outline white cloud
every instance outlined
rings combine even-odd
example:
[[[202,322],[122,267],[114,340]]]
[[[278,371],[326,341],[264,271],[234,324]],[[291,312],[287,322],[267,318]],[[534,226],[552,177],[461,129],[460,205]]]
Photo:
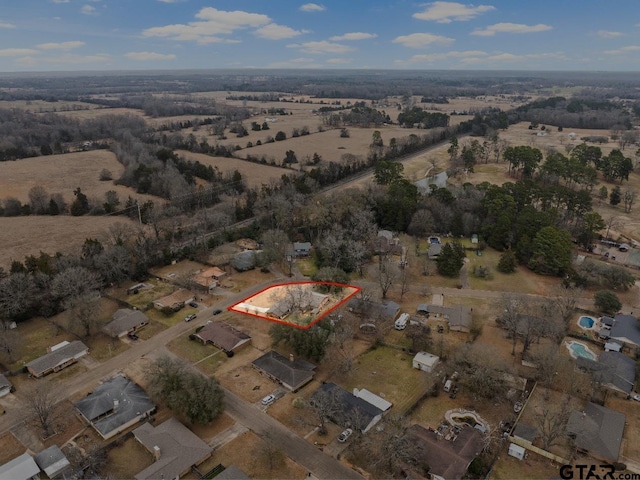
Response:
[[[96,8],[90,5],[84,5],[81,9],[81,13],[82,13],[86,15],[95,15],[96,13]]]
[[[142,51],[144,52],[127,52],[124,56],[132,60],[143,61],[168,60],[174,60],[177,56],[173,54],[165,54],[150,52]]]
[[[217,36],[222,35],[228,35],[239,29],[251,27],[258,27],[270,23],[271,19],[267,15],[257,14],[241,11],[226,11],[218,10],[212,7],[204,7],[196,15],[197,21],[186,24],[176,24],[150,28],[143,31],[142,35],[146,37],[164,37],[184,41],[195,41],[202,44],[215,43],[227,42]]]
[[[328,64],[350,64],[354,61],[352,59],[342,58],[331,58],[326,60],[327,65]]]
[[[413,18],[422,20],[435,21],[439,23],[450,23],[453,21],[468,21],[483,13],[495,10],[495,7],[487,5],[480,5],[476,6],[463,4],[454,2],[437,1],[432,3],[426,4],[427,8],[422,12],[413,14]]]
[[[445,45],[453,43],[455,39],[428,33],[415,33],[413,34],[396,37],[393,41],[393,43],[399,43],[406,47],[415,48],[422,48],[434,44],[441,44]]]
[[[620,55],[637,52],[640,52],[640,45],[632,45],[628,46],[622,47],[620,49],[614,50],[610,50],[603,52],[610,55]]]
[[[489,26],[484,29],[477,29],[470,33],[471,35],[482,36],[493,36],[497,33],[513,33],[518,34],[529,33],[533,33],[551,30],[552,27],[544,24],[530,25],[511,23],[497,23]]]
[[[299,8],[300,11],[309,12],[319,12],[324,11],[327,9],[322,5],[321,5],[313,3],[306,3]]]
[[[410,63],[429,62],[441,61],[451,59],[479,58],[488,56],[488,53],[482,51],[472,50],[470,51],[451,51],[442,53],[414,55],[406,62]]]
[[[267,66],[270,68],[319,68],[320,66],[315,59],[309,58],[300,57],[286,61],[273,62]]]
[[[378,36],[375,34],[360,32],[352,32],[348,33],[342,35],[330,37],[330,40],[334,41],[355,40],[363,40],[376,38]]]
[[[602,38],[616,38],[624,35],[623,34],[623,33],[615,31],[612,31],[600,30],[596,32],[596,35]]]
[[[4,22],[0,22],[0,28],[11,29],[16,28],[15,25],[8,23]]]
[[[85,43],[81,41],[67,41],[69,42],[51,43],[45,43],[37,45],[37,48],[41,50],[69,50],[83,46]]]
[[[255,33],[258,37],[274,40],[292,38],[309,32],[305,30],[295,30],[289,27],[272,23],[271,23],[256,30]]]
[[[111,55],[104,53],[99,53],[94,55],[79,55],[65,54],[57,57],[55,56],[37,57],[39,58],[27,57],[20,58],[16,61],[22,65],[30,65],[46,63],[61,65],[67,64],[68,65],[80,65],[90,63],[108,63],[111,59]]]
[[[565,61],[566,57],[564,54],[556,52],[525,54],[520,55],[504,52],[502,53],[498,53],[485,57],[472,57],[461,60],[461,63],[470,64],[480,64],[487,65],[493,63],[499,64],[508,63],[521,63],[526,61],[529,62],[537,60],[558,60]]]
[[[288,48],[297,48],[306,53],[313,54],[342,54],[354,50],[354,48],[348,46],[326,41],[315,41],[311,42],[306,42],[302,44],[295,44],[287,45]]]
[[[27,55],[32,55],[40,53],[37,50],[25,48],[7,48],[5,49],[0,49],[0,57],[22,56]]]

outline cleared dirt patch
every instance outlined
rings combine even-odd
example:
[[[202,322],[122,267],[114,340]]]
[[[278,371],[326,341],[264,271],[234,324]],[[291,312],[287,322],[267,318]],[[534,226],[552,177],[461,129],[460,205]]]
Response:
[[[10,432],[8,432],[0,437],[0,465],[4,464],[16,457],[24,453],[28,449]]]
[[[106,472],[110,477],[123,479],[128,478],[133,478],[137,473],[150,466],[153,462],[153,455],[147,451],[144,446],[137,441],[132,435],[122,443],[108,450],[107,458],[108,456]]]

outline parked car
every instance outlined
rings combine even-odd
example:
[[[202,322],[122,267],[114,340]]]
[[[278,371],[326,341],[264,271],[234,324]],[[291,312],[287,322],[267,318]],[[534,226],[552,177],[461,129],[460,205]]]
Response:
[[[221,309],[217,309],[212,312],[212,315],[218,315],[222,313],[222,310]]]
[[[127,335],[129,339],[134,340],[138,340],[139,337],[134,333],[128,333]]]
[[[191,315],[187,315],[184,320],[186,322],[188,322],[196,318],[198,316],[195,314],[189,314]]]
[[[640,395],[638,394],[634,394],[632,397],[633,400],[638,401],[640,402]]]
[[[266,396],[261,400],[261,404],[265,406],[269,405],[275,401],[276,399],[275,395],[271,394],[270,394]]]
[[[338,442],[343,443],[352,435],[353,431],[352,429],[348,428],[347,427],[338,437]]]
[[[189,306],[193,308],[198,308],[198,304],[194,301],[192,301],[188,303]]]

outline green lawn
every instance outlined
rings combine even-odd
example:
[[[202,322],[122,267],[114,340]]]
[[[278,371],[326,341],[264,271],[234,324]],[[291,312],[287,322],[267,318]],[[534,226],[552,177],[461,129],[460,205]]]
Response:
[[[396,411],[404,412],[421,396],[430,384],[429,378],[425,373],[413,368],[412,363],[413,355],[388,347],[378,347],[365,353],[356,359],[353,370],[344,380],[341,385],[351,392],[355,388],[364,388],[378,395],[383,394],[385,399],[393,403]]]
[[[172,352],[188,361],[190,363],[194,364],[205,373],[209,375],[213,375],[219,366],[226,361],[227,357],[225,353],[219,349],[211,345],[204,345],[199,341],[189,339],[187,335],[183,335],[169,342],[168,347]]]
[[[14,357],[14,362],[6,366],[13,371],[21,368],[27,363],[46,354],[48,347],[55,345],[64,341],[72,341],[77,340],[77,338],[56,325],[43,318],[39,317],[18,323],[17,330],[20,336],[20,342],[18,350]]]
[[[89,353],[92,358],[99,361],[104,361],[109,359],[128,349],[130,347],[121,340],[112,338],[105,334],[101,333],[93,336],[85,341],[85,343],[89,348]]]
[[[313,258],[308,258],[304,259],[300,259],[296,261],[296,265],[302,274],[307,277],[311,277],[317,273],[318,269]]]

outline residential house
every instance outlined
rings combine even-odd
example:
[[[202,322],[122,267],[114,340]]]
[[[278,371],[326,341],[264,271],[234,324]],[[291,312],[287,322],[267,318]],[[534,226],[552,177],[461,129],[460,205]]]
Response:
[[[194,294],[186,289],[179,289],[171,294],[153,301],[154,307],[158,309],[169,308],[175,311],[177,311],[184,307],[185,304],[195,300]]]
[[[598,361],[596,361],[582,357],[576,358],[576,363],[578,367],[592,374],[594,381],[598,382],[604,387],[628,395],[632,392],[635,381],[636,373],[636,365],[635,361],[619,352],[613,351],[606,351],[601,353]]]
[[[567,433],[574,439],[574,443],[578,450],[585,452],[599,459],[611,462],[618,462],[626,418],[624,414],[590,402],[583,411],[572,411],[566,429]]]
[[[246,250],[241,252],[234,254],[230,261],[232,267],[236,270],[240,272],[251,270],[256,267],[256,255],[255,251],[250,250]]]
[[[435,367],[439,362],[439,357],[430,353],[421,351],[416,354],[413,359],[412,364],[414,368],[424,371],[428,373],[432,372]]]
[[[12,392],[14,388],[12,384],[4,375],[0,374],[0,397],[7,395]]]
[[[210,321],[202,328],[194,334],[194,337],[199,340],[204,344],[211,344],[221,349],[226,353],[235,351],[251,342],[251,337],[225,322],[214,322]]]
[[[513,431],[512,436],[521,440],[531,445],[535,439],[539,436],[538,429],[534,426],[520,422],[519,422]]]
[[[221,280],[228,274],[221,269],[217,267],[212,267],[207,269],[200,271],[196,273],[192,276],[192,280],[195,285],[208,293],[210,293],[219,285]]]
[[[370,404],[378,408],[384,412],[388,411],[392,406],[393,404],[382,397],[373,393],[366,389],[362,389],[354,388],[353,393],[354,396],[364,400]]]
[[[40,469],[33,458],[30,453],[26,452],[1,466],[0,467],[0,480],[39,480],[40,476]]]
[[[469,333],[472,325],[472,309],[468,307],[460,305],[448,306],[443,306],[431,304],[420,304],[417,308],[417,313],[429,317],[439,318],[440,317],[444,318],[448,323],[450,330]]]
[[[335,402],[336,408],[331,414],[330,420],[342,427],[359,428],[364,434],[368,431],[380,421],[383,414],[383,410],[363,399],[356,396],[333,383],[324,383],[312,394],[311,401],[322,402],[326,398],[330,398],[332,402]]]
[[[48,478],[53,480],[60,478],[71,478],[70,474],[72,470],[70,462],[61,450],[56,444],[46,449],[35,455],[34,459],[40,469],[45,472]]]
[[[214,477],[218,480],[250,480],[250,477],[244,472],[234,465],[232,464],[227,467],[221,472]]]
[[[103,332],[114,338],[122,337],[128,334],[133,333],[149,323],[149,319],[141,310],[125,309],[119,309],[112,315],[112,321],[103,327]]]
[[[484,447],[483,435],[479,430],[466,426],[461,429],[459,433],[448,440],[443,437],[441,433],[416,424],[408,428],[408,434],[418,447],[418,457],[430,467],[429,473],[433,476],[437,476],[449,480],[457,480],[462,479],[471,463],[482,451]]]
[[[391,231],[387,230],[379,230],[377,236],[375,240],[374,250],[376,253],[401,254],[402,250],[402,246],[398,238]]]
[[[308,290],[302,290],[299,292],[295,292],[291,294],[287,294],[279,301],[269,308],[266,312],[267,316],[279,319],[284,319],[292,312],[297,311],[306,314],[317,315],[330,303],[330,296],[325,294]]]
[[[313,379],[316,366],[310,363],[300,359],[294,359],[292,355],[287,359],[287,358],[272,350],[263,355],[252,362],[253,367],[263,374],[267,375],[269,378],[293,392],[297,391]]]
[[[396,302],[388,301],[381,303],[373,302],[362,298],[352,297],[347,303],[347,307],[349,311],[364,318],[364,319],[373,321],[378,320],[386,321],[387,320],[394,320],[399,315],[401,307]]]
[[[191,471],[192,467],[199,465],[211,456],[213,449],[174,417],[155,427],[147,422],[133,431],[135,437],[148,451],[154,455],[154,463],[135,475],[135,480],[168,479],[180,478]]]
[[[310,255],[312,246],[310,242],[294,242],[292,248],[293,255],[296,257],[306,257]]]
[[[640,346],[640,325],[637,318],[635,316],[622,314],[615,315],[613,325],[611,326],[609,338],[615,340],[617,340],[629,346]]]
[[[77,362],[77,360],[88,354],[88,347],[80,341],[69,342],[65,341],[50,348],[50,352],[45,355],[30,362],[25,365],[28,372],[34,377],[39,378],[53,372],[57,372]]]
[[[129,379],[123,376],[116,376],[95,388],[91,394],[75,403],[76,407],[87,421],[104,439],[108,439],[130,427],[153,413],[156,407],[141,387]]]

